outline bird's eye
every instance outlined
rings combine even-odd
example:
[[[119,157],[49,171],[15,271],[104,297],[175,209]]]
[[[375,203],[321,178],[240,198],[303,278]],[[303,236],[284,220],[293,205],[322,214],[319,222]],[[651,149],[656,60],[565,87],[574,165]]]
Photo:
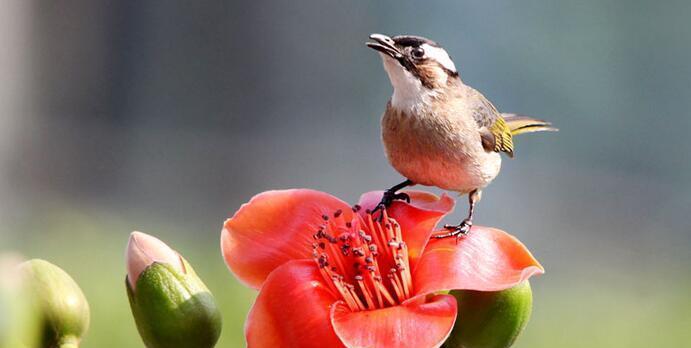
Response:
[[[425,55],[425,50],[419,47],[415,47],[417,48],[413,48],[411,52],[412,57],[416,59],[420,59],[424,57]]]

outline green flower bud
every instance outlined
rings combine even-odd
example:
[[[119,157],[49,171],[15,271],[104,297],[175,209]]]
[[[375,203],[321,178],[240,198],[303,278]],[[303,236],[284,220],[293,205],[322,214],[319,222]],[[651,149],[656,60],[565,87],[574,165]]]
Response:
[[[156,238],[135,231],[131,236],[127,251],[128,271],[126,282],[127,291],[132,311],[139,333],[147,347],[152,348],[174,347],[179,348],[199,348],[214,347],[220,335],[222,325],[220,312],[212,294],[196,274],[191,266],[185,259]]]
[[[501,348],[510,347],[525,327],[530,317],[532,306],[532,292],[528,280],[510,289],[494,292],[490,292],[463,290],[455,290],[450,293],[456,297],[458,304],[458,317],[452,332],[443,346],[449,348]]]
[[[76,348],[89,326],[90,318],[90,311],[88,303],[81,289],[67,273],[60,268],[46,261],[38,259],[34,259],[22,263],[19,267],[23,273],[24,279],[39,310],[43,325],[43,340],[42,347]]]
[[[38,325],[38,312],[31,301],[31,297],[27,295],[17,269],[18,258],[14,256],[0,255],[0,348],[14,348],[19,347],[26,348],[37,347],[39,334]]]

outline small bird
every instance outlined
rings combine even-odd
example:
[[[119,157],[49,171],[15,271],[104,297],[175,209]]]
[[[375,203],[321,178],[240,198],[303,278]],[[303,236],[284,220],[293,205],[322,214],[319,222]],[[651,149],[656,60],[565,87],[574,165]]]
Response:
[[[380,34],[372,34],[366,45],[379,52],[393,88],[393,94],[387,105],[381,121],[383,142],[389,163],[407,180],[386,190],[380,203],[375,210],[383,209],[394,200],[409,200],[407,194],[397,192],[406,187],[418,184],[438,187],[442,189],[469,195],[469,211],[467,217],[456,225],[445,225],[448,232],[434,237],[441,238],[456,236],[461,237],[470,231],[476,203],[481,199],[481,192],[499,173],[501,165],[501,153],[514,157],[513,135],[542,131],[556,131],[549,122],[514,114],[500,113],[488,99],[472,87],[465,85],[448,53],[436,43],[424,37],[404,35],[392,37]]]

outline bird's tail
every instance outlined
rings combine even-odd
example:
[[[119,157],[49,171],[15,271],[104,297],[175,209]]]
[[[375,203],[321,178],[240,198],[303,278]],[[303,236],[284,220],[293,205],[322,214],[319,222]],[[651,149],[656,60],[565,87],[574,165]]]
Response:
[[[552,126],[550,122],[545,121],[526,116],[519,115],[515,114],[504,113],[502,116],[507,124],[511,131],[512,136],[520,134],[536,132],[547,131],[558,131],[558,129]]]

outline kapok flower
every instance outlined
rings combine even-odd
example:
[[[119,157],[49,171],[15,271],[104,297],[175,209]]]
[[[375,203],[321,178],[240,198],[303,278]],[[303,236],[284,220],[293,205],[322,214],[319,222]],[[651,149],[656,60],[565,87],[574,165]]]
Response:
[[[225,222],[221,237],[221,249],[227,265],[240,281],[260,291],[246,321],[245,334],[248,347],[440,347],[452,329],[458,312],[455,297],[440,292],[453,289],[495,291],[507,289],[543,271],[541,266],[518,240],[503,231],[475,225],[471,233],[458,241],[454,238],[429,240],[438,221],[453,209],[454,201],[446,195],[439,197],[429,193],[410,190],[411,203],[395,202],[384,212],[381,219],[373,218],[370,211],[381,198],[381,191],[363,194],[359,204],[352,207],[328,194],[306,189],[263,192],[256,196]]]

